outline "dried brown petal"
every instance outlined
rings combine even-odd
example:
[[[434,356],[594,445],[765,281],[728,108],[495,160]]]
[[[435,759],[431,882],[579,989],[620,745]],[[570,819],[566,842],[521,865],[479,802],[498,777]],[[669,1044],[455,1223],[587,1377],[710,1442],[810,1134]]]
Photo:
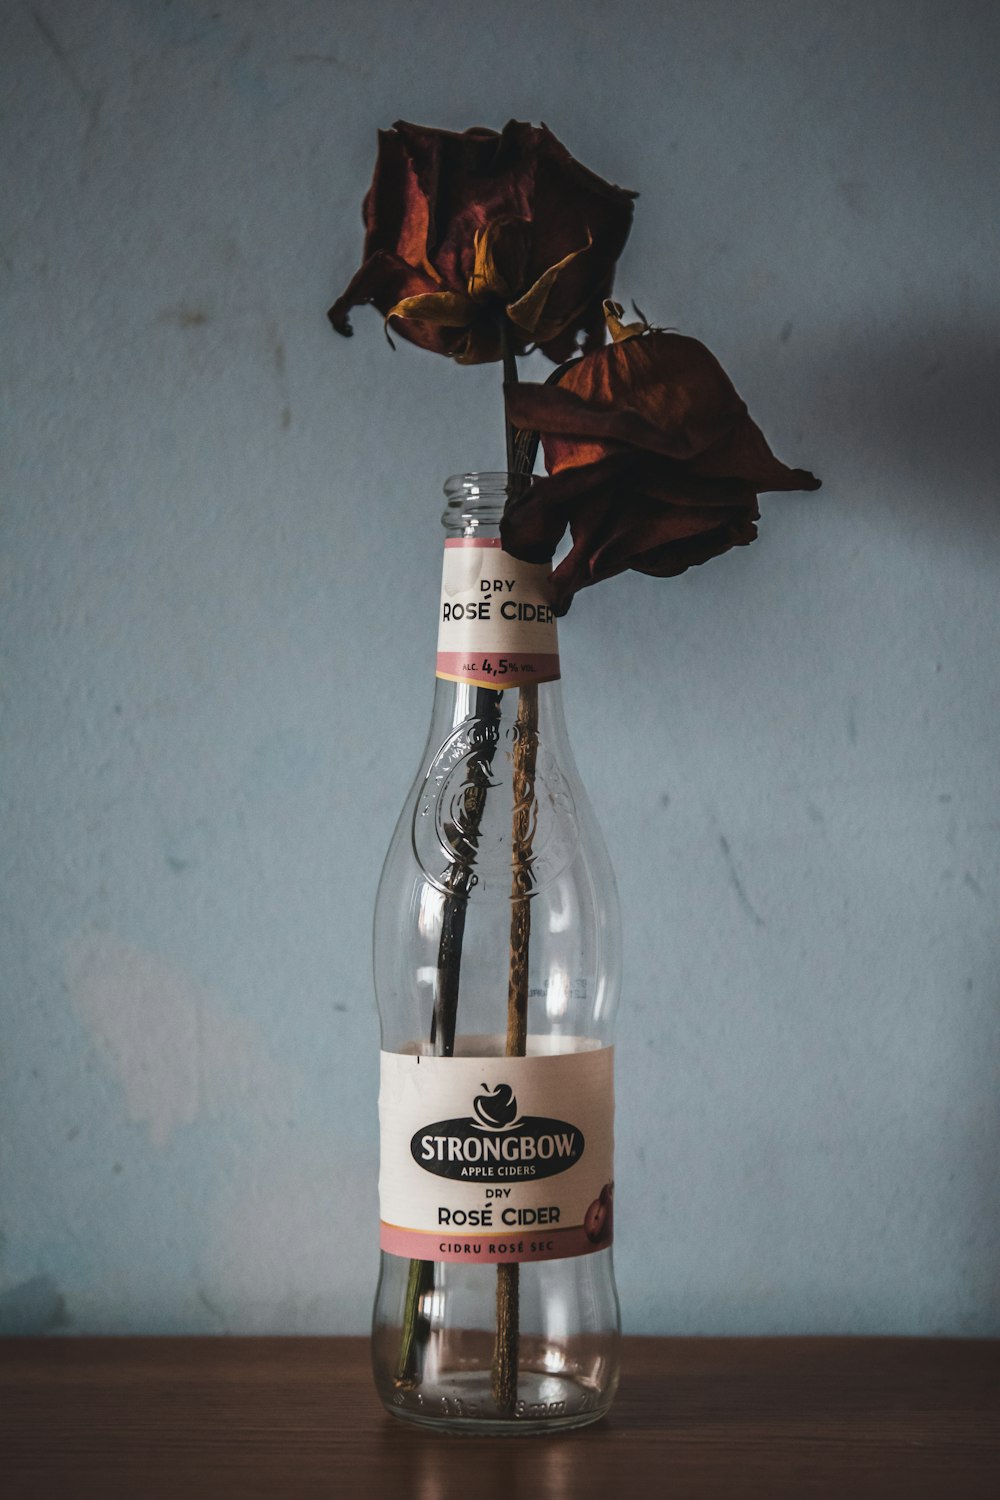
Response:
[[[553,575],[558,612],[565,612],[576,590],[629,568],[669,577],[756,537],[757,493],[768,490],[816,489],[820,482],[806,470],[788,468],[775,457],[719,363],[701,343],[681,335],[652,331],[602,348],[569,366],[557,385],[514,384],[506,387],[508,416],[517,428],[540,431],[549,475],[511,503],[502,525],[504,547],[535,562],[551,557],[568,525],[574,544]]]
[[[475,258],[473,271],[468,284],[470,296],[479,300],[493,299],[500,304],[509,301],[523,281],[527,250],[526,238],[529,227],[524,219],[500,218],[488,222],[476,232],[474,240]]]
[[[507,302],[519,309],[512,342],[517,353],[533,342],[558,363],[570,356],[582,331],[588,344],[603,336],[602,299],[609,294],[615,263],[630,230],[633,194],[606,182],[577,163],[546,127],[510,120],[501,133],[479,128],[459,134],[397,122],[391,131],[380,132],[378,160],[363,209],[366,234],[362,267],[329,312],[334,328],[350,334],[349,310],[368,301],[385,316],[405,298],[435,291],[469,295],[475,301],[496,300],[498,314]],[[395,326],[412,342],[468,362],[500,358],[500,337],[482,327],[470,327],[467,333],[411,317]]]
[[[576,250],[570,252],[554,265],[548,268],[518,300],[507,305],[506,313],[511,322],[532,342],[541,345],[551,342],[568,329],[579,317],[584,309],[563,307],[562,312],[548,313],[549,308],[558,305],[557,290],[561,279],[580,257],[590,248],[592,241],[588,235],[587,243]]]
[[[603,309],[605,320],[613,342],[620,342],[632,337],[639,336],[648,331],[649,325],[644,319],[627,323],[623,323],[624,313],[623,306],[611,299],[605,299],[603,303]]]
[[[407,297],[396,303],[386,314],[386,321],[393,318],[405,318],[442,327],[466,328],[476,315],[469,297],[462,293],[442,291],[436,291]]]

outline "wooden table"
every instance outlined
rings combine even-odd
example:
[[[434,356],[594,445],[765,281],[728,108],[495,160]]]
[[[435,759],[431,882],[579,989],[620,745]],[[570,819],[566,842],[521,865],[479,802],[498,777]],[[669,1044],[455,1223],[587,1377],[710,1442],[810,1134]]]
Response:
[[[366,1340],[358,1339],[61,1339],[0,1341],[0,1494],[7,1500],[133,1500],[186,1500],[190,1497],[323,1497],[365,1500],[632,1500],[633,1496],[775,1500],[788,1495],[842,1500],[1000,1497],[1000,1341],[869,1339],[627,1339],[622,1390],[611,1418],[575,1433],[533,1438],[456,1438],[415,1429],[385,1416],[370,1386]]]

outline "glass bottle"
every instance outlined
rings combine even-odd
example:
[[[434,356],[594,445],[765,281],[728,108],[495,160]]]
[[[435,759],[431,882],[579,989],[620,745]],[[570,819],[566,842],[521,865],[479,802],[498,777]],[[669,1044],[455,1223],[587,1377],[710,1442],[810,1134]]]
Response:
[[[469,473],[446,482],[446,538],[434,702],[427,744],[388,851],[375,906],[374,972],[381,1027],[381,1266],[373,1317],[373,1368],[378,1393],[392,1414],[421,1424],[470,1432],[526,1432],[582,1426],[603,1416],[613,1400],[619,1373],[619,1311],[613,1271],[612,1030],[620,982],[620,923],[613,873],[569,748],[562,710],[555,620],[546,603],[548,567],[519,563],[500,548],[499,525],[509,481],[505,473]]]

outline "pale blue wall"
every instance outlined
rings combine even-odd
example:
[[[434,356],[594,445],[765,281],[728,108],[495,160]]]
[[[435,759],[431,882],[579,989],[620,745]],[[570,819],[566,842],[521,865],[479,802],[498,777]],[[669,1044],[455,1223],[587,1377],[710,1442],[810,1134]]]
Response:
[[[643,192],[618,284],[652,319],[700,335],[719,353],[783,458],[824,476],[818,496],[766,497],[761,541],[677,582],[625,578],[580,599],[562,633],[570,729],[620,876],[628,954],[620,1041],[619,1274],[627,1326],[650,1331],[1000,1332],[997,1177],[1000,836],[997,180],[1000,7],[971,3],[777,3],[337,4],[251,0],[41,0],[3,7],[3,465],[4,890],[0,1326],[30,1331],[363,1330],[375,1270],[375,1049],[367,935],[378,867],[423,736],[430,696],[441,480],[455,469],[502,463],[496,369],[460,370],[404,345],[392,356],[375,315],[359,314],[352,344],[334,338],[323,311],[355,267],[375,130],[398,117],[451,126],[543,118],[588,165]]]

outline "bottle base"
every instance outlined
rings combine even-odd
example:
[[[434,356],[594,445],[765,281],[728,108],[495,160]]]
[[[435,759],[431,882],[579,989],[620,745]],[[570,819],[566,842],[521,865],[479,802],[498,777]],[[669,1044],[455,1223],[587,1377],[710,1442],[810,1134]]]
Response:
[[[398,1386],[384,1402],[391,1415],[403,1421],[434,1430],[472,1436],[524,1436],[570,1430],[592,1424],[605,1416],[612,1405],[608,1391],[599,1392],[563,1375],[522,1371],[519,1377],[517,1399],[511,1412],[502,1412],[494,1402],[488,1373],[479,1371],[458,1371],[410,1389]]]

